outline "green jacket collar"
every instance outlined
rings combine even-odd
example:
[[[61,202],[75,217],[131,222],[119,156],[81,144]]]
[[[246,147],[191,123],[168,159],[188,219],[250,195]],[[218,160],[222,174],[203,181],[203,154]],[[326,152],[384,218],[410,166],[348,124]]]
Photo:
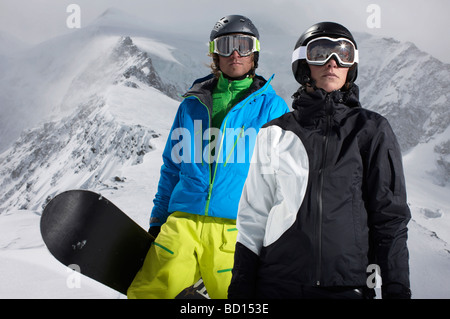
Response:
[[[221,74],[218,81],[216,88],[217,92],[224,92],[229,90],[232,91],[240,91],[249,89],[253,82],[253,78],[248,77],[242,80],[237,80],[231,81],[227,79]]]

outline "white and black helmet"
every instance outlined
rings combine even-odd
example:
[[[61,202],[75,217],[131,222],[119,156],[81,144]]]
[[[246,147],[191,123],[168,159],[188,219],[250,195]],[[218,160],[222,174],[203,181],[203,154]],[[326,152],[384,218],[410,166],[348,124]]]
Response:
[[[305,47],[311,40],[321,37],[326,37],[334,39],[343,38],[347,39],[352,42],[356,49],[357,45],[350,31],[340,24],[332,22],[321,22],[316,24],[315,24],[306,30],[300,37],[295,45],[294,52],[301,47]],[[311,83],[311,76],[310,69],[304,57],[303,59],[293,55],[292,66],[292,71],[297,82],[304,86],[308,83]],[[347,76],[346,83],[352,83],[356,80],[358,71],[358,64],[356,61],[350,68]]]

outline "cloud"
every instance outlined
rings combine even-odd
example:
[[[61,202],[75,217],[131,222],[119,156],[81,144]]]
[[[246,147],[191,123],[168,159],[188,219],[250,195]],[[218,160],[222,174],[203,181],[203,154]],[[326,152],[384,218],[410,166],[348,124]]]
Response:
[[[180,33],[203,34],[207,38],[214,23],[222,16],[235,13],[249,16],[256,25],[267,32],[283,32],[297,38],[308,26],[320,21],[335,21],[343,24],[353,31],[361,31],[383,36],[393,37],[399,40],[413,42],[421,49],[430,53],[446,62],[450,62],[450,37],[443,36],[450,26],[447,14],[450,8],[450,2],[446,0],[429,0],[425,2],[420,0],[347,0],[343,1],[325,0],[228,0],[224,2],[205,0],[193,0],[189,1],[177,0],[152,1],[144,0],[34,0],[0,0],[0,30],[5,31],[26,41],[35,43],[69,31],[66,25],[67,14],[66,9],[69,4],[74,3],[80,5],[82,26],[86,26],[109,7],[115,7],[137,16],[152,27]],[[370,4],[376,4],[380,9],[381,28],[368,28],[367,20],[372,13],[366,10]]]

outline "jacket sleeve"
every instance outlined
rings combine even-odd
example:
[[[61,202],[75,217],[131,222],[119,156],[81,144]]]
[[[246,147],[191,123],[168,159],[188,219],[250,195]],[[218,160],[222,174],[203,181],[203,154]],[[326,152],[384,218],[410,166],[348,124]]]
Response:
[[[273,167],[271,161],[269,141],[267,139],[267,129],[261,129],[257,137],[248,175],[243,190],[239,205],[237,220],[238,235],[237,240],[232,278],[228,291],[228,297],[231,299],[237,299],[252,298],[256,297],[255,293],[256,277],[260,252],[262,247],[265,234],[265,229],[269,213],[274,203],[276,184]]]
[[[407,225],[411,217],[406,198],[406,188],[403,170],[402,157],[398,143],[389,123],[383,117],[372,142],[367,172],[367,206],[369,214],[369,222],[372,263],[376,264],[380,267],[382,280],[382,292],[383,298],[408,298],[410,294],[409,271],[409,257],[407,245]]]
[[[158,185],[157,192],[153,201],[154,205],[151,213],[150,222],[150,227],[159,226],[165,223],[169,215],[168,208],[170,200],[173,190],[179,181],[180,164],[175,162],[172,157],[172,152],[174,145],[177,141],[172,141],[171,137],[174,130],[182,127],[182,108],[180,107],[177,112],[162,155],[163,160],[163,164],[160,171],[160,177]]]

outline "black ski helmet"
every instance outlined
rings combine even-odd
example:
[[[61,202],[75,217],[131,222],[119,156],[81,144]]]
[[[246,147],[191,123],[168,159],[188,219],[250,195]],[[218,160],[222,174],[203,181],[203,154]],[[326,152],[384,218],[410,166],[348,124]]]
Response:
[[[321,22],[316,24],[315,24],[308,29],[301,35],[296,44],[294,50],[302,46],[304,46],[313,39],[324,36],[332,38],[345,38],[349,40],[354,44],[357,50],[357,45],[350,31],[340,24],[332,22]],[[300,59],[292,62],[292,71],[297,82],[304,86],[311,81],[310,75],[311,76],[309,67],[305,59]],[[352,83],[357,79],[358,66],[356,62],[349,70],[346,81],[346,83]]]
[[[259,33],[257,29],[253,23],[250,19],[244,16],[240,15],[229,15],[222,18],[216,22],[211,32],[210,37],[210,42],[217,38],[224,35],[236,33],[245,34],[256,37],[259,41]],[[257,68],[258,68],[259,55],[259,51],[253,52],[253,60],[254,66],[249,73],[254,76]],[[212,66],[213,70],[213,73],[217,75],[216,71],[220,71],[219,64],[219,58],[217,54],[213,54],[213,62]]]
[[[250,19],[244,16],[240,15],[229,15],[220,19],[214,26],[211,32],[210,37],[210,41],[212,41],[216,38],[223,35],[235,33],[247,34],[256,37],[259,41],[259,32]]]

